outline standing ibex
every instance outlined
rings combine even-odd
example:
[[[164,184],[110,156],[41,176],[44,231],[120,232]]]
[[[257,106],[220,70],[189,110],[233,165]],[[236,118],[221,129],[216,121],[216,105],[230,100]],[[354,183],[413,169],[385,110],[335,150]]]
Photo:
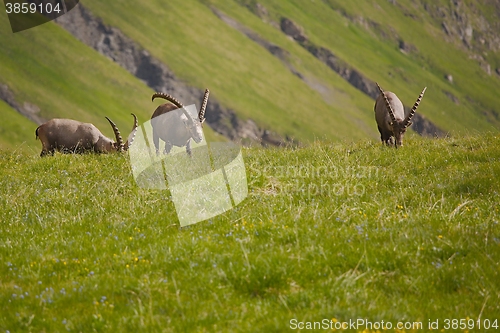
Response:
[[[201,107],[197,118],[194,118],[184,107],[179,101],[170,95],[158,92],[152,95],[152,100],[158,97],[165,99],[170,102],[161,105],[157,107],[152,116],[151,121],[153,132],[153,142],[155,146],[157,155],[159,153],[159,138],[165,142],[164,154],[168,154],[173,146],[181,147],[185,146],[187,154],[191,155],[190,139],[192,138],[198,144],[203,138],[202,126],[205,120],[205,112],[209,94],[209,90],[206,88]],[[171,112],[179,108],[180,112]]]
[[[403,145],[403,137],[408,127],[412,124],[411,119],[414,115],[426,90],[426,86],[422,91],[409,113],[405,119],[404,112],[404,108],[402,103],[394,93],[388,91],[384,92],[381,87],[377,84],[380,94],[377,99],[374,108],[376,120],[381,137],[382,142],[388,145],[392,144],[391,137],[394,136],[396,148]]]
[[[132,114],[134,118],[134,125],[126,143],[124,144],[120,133],[116,125],[107,116],[106,118],[111,125],[115,134],[116,142],[102,134],[93,124],[85,123],[70,119],[52,119],[39,126],[35,132],[36,136],[42,143],[42,151],[40,156],[44,157],[47,153],[53,155],[56,150],[66,153],[82,153],[88,151],[92,151],[100,153],[104,153],[127,150],[134,140],[135,133],[138,125],[136,116]]]

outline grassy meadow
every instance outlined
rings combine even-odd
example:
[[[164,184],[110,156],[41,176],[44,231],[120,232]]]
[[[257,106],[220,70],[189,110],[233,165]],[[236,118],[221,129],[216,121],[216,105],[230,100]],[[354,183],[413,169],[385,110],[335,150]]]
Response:
[[[480,331],[477,325],[500,324],[500,210],[500,137],[494,133],[436,140],[408,137],[402,150],[387,148],[374,141],[332,144],[317,142],[306,147],[278,149],[243,148],[250,195],[236,208],[207,221],[180,229],[169,191],[148,191],[135,186],[127,155],[60,155],[40,159],[37,151],[0,151],[0,332],[285,332],[315,322],[342,323],[360,319],[394,325],[391,331],[406,332],[427,331],[429,323],[438,321],[439,331],[446,329],[446,319],[467,320],[469,332]],[[374,332],[378,330],[360,326],[345,331]],[[406,329],[396,331],[397,322],[406,323]]]

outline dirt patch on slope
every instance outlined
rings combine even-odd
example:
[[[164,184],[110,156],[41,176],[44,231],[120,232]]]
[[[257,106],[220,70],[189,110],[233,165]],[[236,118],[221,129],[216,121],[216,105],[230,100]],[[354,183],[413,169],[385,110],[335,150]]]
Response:
[[[36,105],[26,102],[21,105],[17,102],[12,91],[10,90],[8,86],[4,84],[0,84],[0,99],[4,101],[15,110],[20,113],[24,116],[38,125],[42,124],[47,120],[40,116],[39,117],[40,108]]]

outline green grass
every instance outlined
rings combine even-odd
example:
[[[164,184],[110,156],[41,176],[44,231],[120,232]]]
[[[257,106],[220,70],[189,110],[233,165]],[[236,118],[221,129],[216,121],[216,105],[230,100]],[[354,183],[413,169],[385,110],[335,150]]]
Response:
[[[36,125],[25,117],[13,109],[1,99],[0,102],[0,113],[3,119],[0,125],[0,149],[15,149],[19,147],[23,147],[23,149],[27,149],[28,147],[35,146],[35,133]]]
[[[258,332],[289,331],[292,318],[302,322],[334,319],[341,322],[363,318],[375,322],[423,322],[425,329],[429,320],[439,320],[442,330],[445,318],[500,319],[500,228],[499,224],[500,180],[500,137],[491,134],[439,140],[407,138],[402,149],[391,149],[374,142],[339,144],[315,143],[308,147],[293,149],[243,149],[250,195],[238,207],[212,219],[180,229],[169,191],[146,191],[135,186],[126,156],[116,155],[59,155],[43,159],[21,152],[0,152],[0,330],[13,332],[100,331],[193,332]]]

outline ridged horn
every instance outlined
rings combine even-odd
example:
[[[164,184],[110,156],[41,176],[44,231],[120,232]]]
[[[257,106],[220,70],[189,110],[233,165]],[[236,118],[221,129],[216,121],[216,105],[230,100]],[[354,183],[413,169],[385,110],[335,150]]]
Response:
[[[161,98],[165,99],[173,104],[177,107],[182,110],[182,112],[189,118],[187,119],[192,119],[192,117],[187,111],[184,107],[182,103],[172,96],[168,94],[159,92],[157,92],[152,95],[152,100],[153,102],[155,98]]]
[[[157,92],[152,95],[152,100],[153,102],[155,98],[162,98],[172,103],[179,108],[183,108],[183,104],[175,98],[172,96],[168,94],[159,92]]]
[[[117,146],[118,144],[118,149],[119,151],[123,151],[123,140],[122,138],[119,130],[115,123],[108,118],[109,117],[105,117],[108,121],[112,127],[115,134],[116,140]]]
[[[391,119],[392,123],[394,123],[396,122],[396,118],[395,117],[394,112],[386,95],[382,88],[380,87],[378,83],[376,83],[377,86],[380,92],[384,98],[385,103]]]
[[[200,108],[199,115],[199,119],[202,125],[205,121],[205,115],[206,107],[207,105],[210,92],[209,89],[206,89],[204,95],[201,107]]]
[[[134,124],[131,132],[128,137],[127,141],[125,144],[124,149],[125,151],[129,149],[133,142],[134,141],[138,126],[138,122],[137,118],[135,114],[131,113],[131,114],[134,118]]]
[[[410,122],[416,111],[423,97],[427,87],[424,87],[424,88],[417,99],[410,112],[405,119],[403,125],[404,128],[408,127],[411,123],[412,122]]]

